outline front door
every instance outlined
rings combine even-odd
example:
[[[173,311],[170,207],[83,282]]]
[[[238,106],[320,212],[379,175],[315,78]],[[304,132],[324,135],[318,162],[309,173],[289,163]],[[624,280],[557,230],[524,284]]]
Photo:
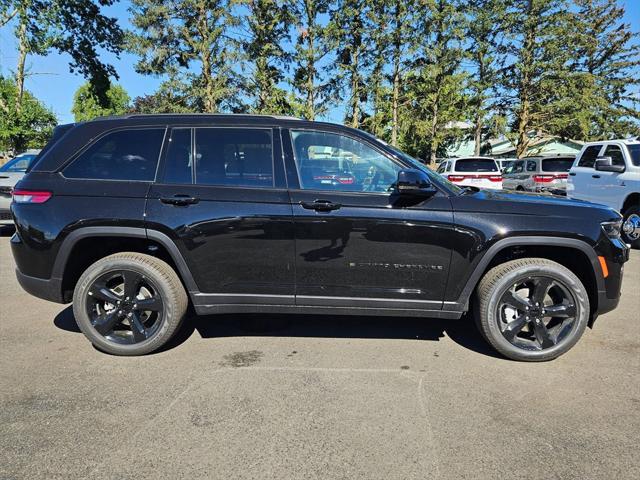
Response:
[[[289,151],[286,157],[293,165],[288,166],[290,191],[295,225],[296,251],[296,302],[300,305],[321,305],[436,310],[441,308],[450,264],[453,218],[450,201],[442,192],[418,204],[399,206],[390,192],[401,168],[412,168],[377,148],[374,142],[337,132],[314,130],[284,130],[283,143]]]
[[[295,275],[293,261],[294,246],[292,213],[284,178],[279,136],[272,128],[172,128],[166,148],[159,180],[150,190],[147,208],[147,227],[169,235],[179,248],[194,278],[199,304],[294,304]]]

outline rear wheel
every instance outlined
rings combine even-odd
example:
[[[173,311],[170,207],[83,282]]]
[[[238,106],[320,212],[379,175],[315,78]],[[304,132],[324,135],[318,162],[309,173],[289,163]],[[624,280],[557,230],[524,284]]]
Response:
[[[633,248],[640,249],[640,205],[633,205],[625,210],[623,214],[624,218],[623,222],[622,236],[624,241],[632,246]]]
[[[104,258],[91,265],[82,275],[78,281],[74,292],[73,305],[74,315],[79,327],[85,335],[96,347],[107,352],[118,355],[141,355],[158,349],[170,339],[178,328],[185,314],[188,302],[186,293],[175,271],[166,263],[152,256],[136,253],[119,253]]]
[[[571,349],[581,337],[587,325],[590,309],[587,291],[577,276],[565,267],[555,262],[540,258],[524,258],[500,264],[487,272],[478,286],[476,312],[479,327],[482,334],[493,347],[508,358],[524,361],[544,361],[554,359]]]

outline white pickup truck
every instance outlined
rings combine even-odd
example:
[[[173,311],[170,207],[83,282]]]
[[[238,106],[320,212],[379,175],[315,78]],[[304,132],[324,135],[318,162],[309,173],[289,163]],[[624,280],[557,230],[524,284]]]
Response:
[[[573,198],[606,205],[615,209],[622,213],[624,217],[623,232],[623,239],[635,248],[640,248],[640,140],[611,140],[610,141],[592,142],[585,144],[577,156],[569,173],[567,185],[567,196]]]

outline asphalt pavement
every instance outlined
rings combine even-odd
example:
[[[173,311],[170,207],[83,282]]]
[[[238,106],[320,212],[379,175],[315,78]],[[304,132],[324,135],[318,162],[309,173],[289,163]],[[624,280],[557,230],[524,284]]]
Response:
[[[21,290],[14,277],[8,237],[2,237],[0,247],[0,479],[464,479],[639,479],[640,471],[640,252],[634,251],[626,267],[621,306],[598,320],[573,350],[555,361],[538,364],[518,363],[504,359],[487,347],[468,318],[460,320],[274,315],[227,315],[188,318],[178,338],[161,353],[127,359],[98,352],[79,332],[70,307],[33,298]]]

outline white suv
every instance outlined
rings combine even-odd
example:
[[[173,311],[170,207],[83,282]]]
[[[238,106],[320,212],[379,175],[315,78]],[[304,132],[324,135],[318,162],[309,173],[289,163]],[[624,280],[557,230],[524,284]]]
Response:
[[[635,248],[640,248],[640,140],[612,140],[611,141],[593,142],[585,144],[576,159],[569,173],[567,188],[567,197],[603,204],[620,211],[624,215],[623,238]]]
[[[494,159],[486,157],[463,157],[463,158],[443,160],[436,171],[453,183],[460,186],[469,186],[492,189],[502,189],[502,175],[499,167]]]

